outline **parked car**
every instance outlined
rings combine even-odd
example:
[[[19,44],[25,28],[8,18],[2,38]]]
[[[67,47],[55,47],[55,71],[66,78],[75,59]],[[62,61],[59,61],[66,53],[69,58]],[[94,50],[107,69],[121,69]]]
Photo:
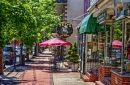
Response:
[[[18,46],[16,46],[16,56],[19,57],[20,55],[20,47]]]
[[[25,47],[27,46],[23,46],[23,53],[22,51],[23,55],[26,55],[27,48]]]
[[[12,46],[8,45],[3,49],[4,59],[4,60],[9,62],[13,62],[14,56],[14,51]]]
[[[16,56],[20,56],[21,50],[22,49],[18,46],[16,46]],[[23,46],[23,50],[22,54],[25,55],[26,55],[26,46]]]

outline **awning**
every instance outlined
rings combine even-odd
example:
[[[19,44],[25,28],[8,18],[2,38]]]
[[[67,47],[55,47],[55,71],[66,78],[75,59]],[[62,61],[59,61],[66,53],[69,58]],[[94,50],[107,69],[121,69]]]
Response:
[[[83,20],[80,26],[80,31],[79,29],[80,34],[86,33],[89,34],[93,34],[97,33],[97,26],[98,26],[96,18],[93,17],[92,14],[90,14],[86,16]]]

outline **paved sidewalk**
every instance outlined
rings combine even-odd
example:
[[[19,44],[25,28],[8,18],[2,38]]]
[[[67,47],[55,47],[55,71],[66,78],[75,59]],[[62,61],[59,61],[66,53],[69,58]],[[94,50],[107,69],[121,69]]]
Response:
[[[84,82],[82,81],[84,80],[80,79],[80,75],[79,72],[71,72],[71,70],[63,67],[61,69],[63,70],[58,71],[54,71],[50,66],[50,57],[52,57],[48,54],[50,54],[49,50],[46,50],[42,53],[44,54],[38,54],[40,55],[36,57],[32,59],[31,58],[32,62],[26,62],[26,65],[24,66],[18,66],[16,67],[18,71],[11,72],[12,68],[9,68],[5,70],[4,75],[0,75],[0,80],[3,80],[1,81],[0,81],[0,85],[95,85],[95,83],[91,82]]]

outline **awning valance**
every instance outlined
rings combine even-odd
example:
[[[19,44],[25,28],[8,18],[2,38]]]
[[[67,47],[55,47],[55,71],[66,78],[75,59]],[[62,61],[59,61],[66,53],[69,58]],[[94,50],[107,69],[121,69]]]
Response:
[[[98,26],[96,18],[93,17],[92,14],[90,14],[86,16],[83,20],[80,26],[80,31],[79,29],[80,34],[86,33],[87,34],[94,34],[98,32],[97,27]]]

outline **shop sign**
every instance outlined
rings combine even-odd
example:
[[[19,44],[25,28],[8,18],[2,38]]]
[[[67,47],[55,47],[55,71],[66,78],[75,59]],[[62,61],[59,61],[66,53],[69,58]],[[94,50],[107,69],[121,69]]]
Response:
[[[93,42],[88,42],[88,47],[91,48],[93,47]]]
[[[71,36],[72,32],[73,34],[73,29],[72,24],[66,22],[62,22],[58,24],[57,28],[57,32],[59,35],[60,36],[63,38],[67,38],[67,37]]]
[[[105,20],[106,20],[106,12],[104,12],[100,14],[97,18],[97,23],[99,23]]]
[[[90,46],[93,46],[93,42],[88,42],[89,47]]]

